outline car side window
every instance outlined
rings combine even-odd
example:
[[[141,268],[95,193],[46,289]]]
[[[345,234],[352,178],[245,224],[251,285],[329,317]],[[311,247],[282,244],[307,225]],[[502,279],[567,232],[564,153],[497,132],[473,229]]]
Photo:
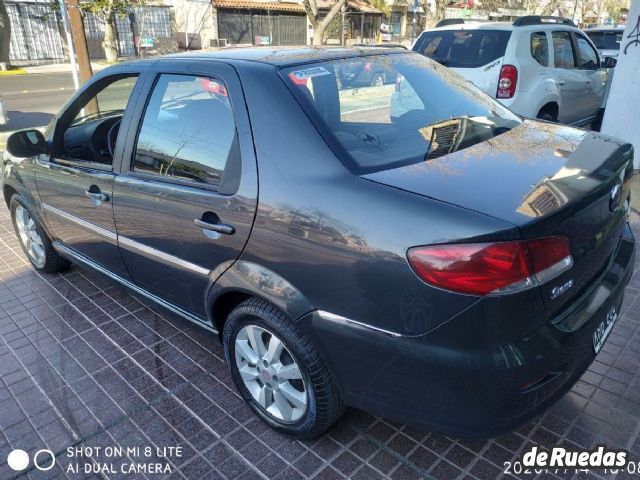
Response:
[[[225,168],[232,156],[239,155],[235,121],[226,86],[221,80],[215,78],[190,75],[172,74],[162,74],[158,78],[146,108],[139,132],[134,156],[133,169],[135,171],[187,182],[219,187],[222,181]]]
[[[70,107],[69,116],[62,120],[57,127],[54,158],[82,162],[92,162],[110,166],[113,162],[113,155],[121,121],[137,80],[138,74],[120,74],[100,80],[97,85],[97,89],[88,98],[80,99]]]
[[[578,48],[579,64],[579,68],[584,69],[597,69],[599,65],[598,57],[596,52],[592,46],[589,43],[586,38],[581,35],[576,34],[576,44]]]
[[[532,57],[542,66],[547,67],[549,54],[547,37],[545,32],[535,32],[531,34],[530,41],[530,49]]]
[[[552,31],[552,36],[554,51],[554,65],[558,68],[575,68],[574,52],[570,33],[567,31]]]

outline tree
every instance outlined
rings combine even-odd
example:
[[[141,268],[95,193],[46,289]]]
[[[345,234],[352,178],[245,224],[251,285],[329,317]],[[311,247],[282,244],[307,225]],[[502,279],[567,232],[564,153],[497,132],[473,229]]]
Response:
[[[104,35],[103,46],[107,62],[111,63],[116,62],[118,51],[117,41],[116,16],[122,17],[128,14],[131,7],[144,5],[145,0],[93,0],[82,4],[84,10],[91,12],[104,22]]]
[[[310,22],[314,30],[313,41],[313,45],[323,45],[324,33],[331,22],[341,10],[344,5],[346,5],[346,0],[339,0],[334,4],[325,17],[321,20],[319,20],[319,13],[316,0],[303,0],[305,11]]]
[[[7,10],[6,5],[4,0],[0,0],[0,62],[5,62],[8,66],[9,62],[9,54],[11,34],[11,28],[10,21]]]

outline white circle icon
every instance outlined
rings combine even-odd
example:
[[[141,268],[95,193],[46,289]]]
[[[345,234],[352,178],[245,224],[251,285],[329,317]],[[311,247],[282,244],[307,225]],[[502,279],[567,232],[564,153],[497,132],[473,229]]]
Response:
[[[27,468],[30,460],[27,452],[21,449],[13,449],[9,454],[7,458],[8,465],[12,470],[17,471],[21,471]]]

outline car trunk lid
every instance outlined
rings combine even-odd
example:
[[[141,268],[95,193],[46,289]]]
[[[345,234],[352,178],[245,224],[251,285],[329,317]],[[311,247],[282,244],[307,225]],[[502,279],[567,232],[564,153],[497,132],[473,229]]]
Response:
[[[366,174],[364,178],[462,207],[510,222],[520,228],[523,238],[528,239],[562,234],[569,237],[574,264],[571,269],[540,287],[547,312],[553,316],[572,298],[589,288],[589,282],[601,272],[618,244],[624,227],[630,186],[632,149],[630,145],[597,133],[536,122],[526,121],[517,127],[492,139],[455,152],[412,165]]]

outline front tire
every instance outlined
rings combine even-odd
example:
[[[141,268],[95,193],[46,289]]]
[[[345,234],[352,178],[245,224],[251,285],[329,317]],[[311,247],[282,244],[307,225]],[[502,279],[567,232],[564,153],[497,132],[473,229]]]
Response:
[[[40,224],[32,214],[24,201],[18,194],[14,194],[11,199],[10,204],[11,217],[17,237],[24,252],[31,263],[36,270],[46,273],[54,273],[63,270],[69,266],[69,262],[58,254],[54,249],[50,239]]]
[[[379,73],[374,76],[374,77],[371,82],[371,86],[378,87],[382,87],[385,83],[386,79],[384,73]]]
[[[343,402],[326,366],[309,339],[302,334],[285,314],[267,302],[256,298],[252,298],[242,303],[231,312],[224,326],[223,339],[226,360],[237,388],[242,396],[261,419],[280,432],[302,439],[316,437],[328,429],[344,412]]]

